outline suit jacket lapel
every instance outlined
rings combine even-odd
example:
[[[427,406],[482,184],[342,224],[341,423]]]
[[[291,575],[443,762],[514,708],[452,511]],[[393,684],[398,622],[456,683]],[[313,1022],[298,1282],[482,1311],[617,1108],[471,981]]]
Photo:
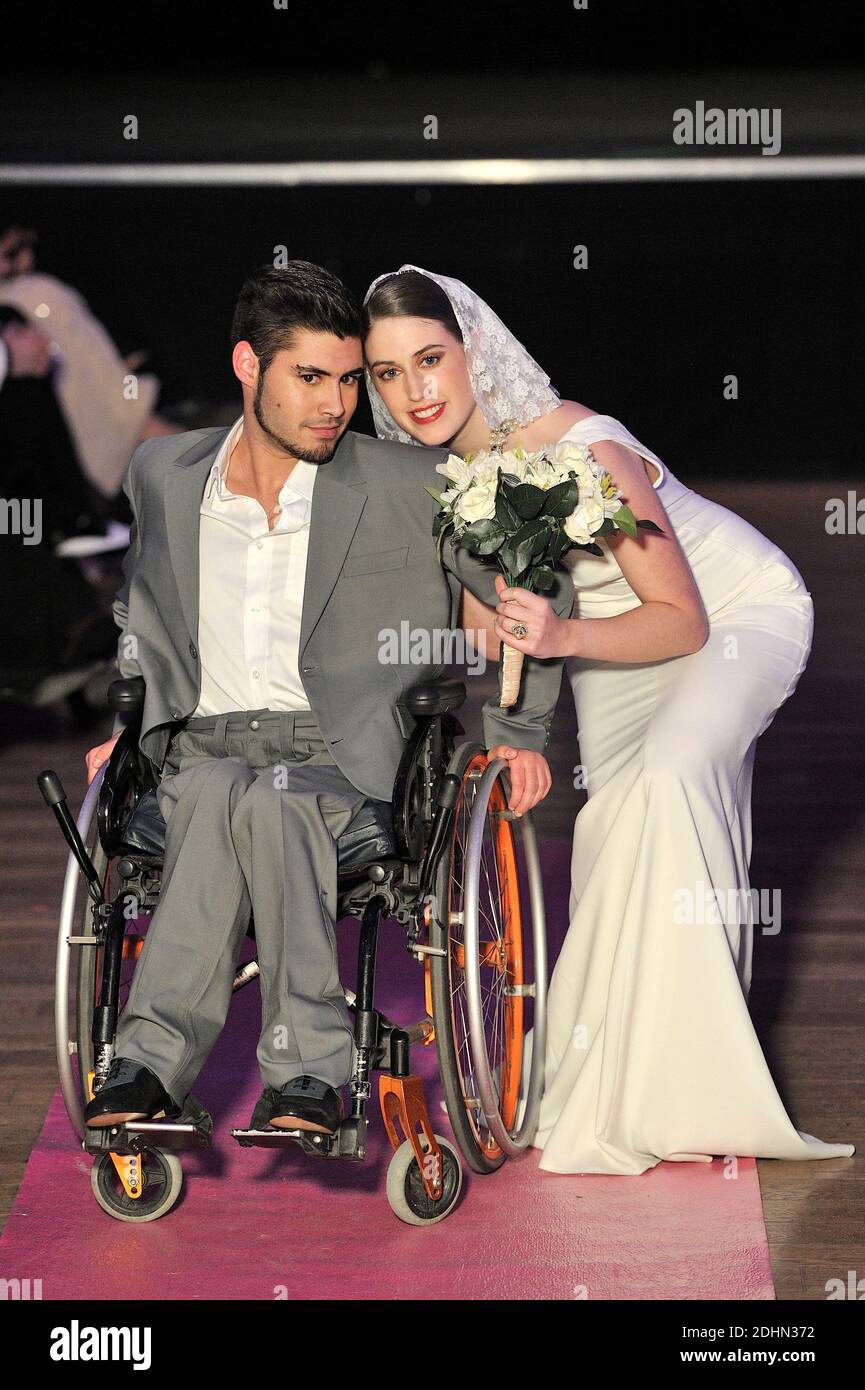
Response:
[[[356,448],[353,435],[347,432],[332,459],[318,467],[313,493],[299,650],[301,656],[334,588],[367,499],[366,484],[357,465]]]
[[[217,454],[229,431],[229,428],[194,445],[177,459],[166,481],[165,494],[165,519],[170,558],[178,589],[183,612],[190,635],[197,641],[199,608],[199,534],[200,508],[209,473]]]

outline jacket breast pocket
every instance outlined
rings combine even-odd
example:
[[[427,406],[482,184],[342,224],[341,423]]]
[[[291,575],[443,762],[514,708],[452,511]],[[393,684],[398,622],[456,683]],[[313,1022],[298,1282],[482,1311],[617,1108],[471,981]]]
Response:
[[[346,576],[354,576],[404,568],[407,564],[409,550],[408,546],[374,553],[349,555],[344,562],[342,573]]]

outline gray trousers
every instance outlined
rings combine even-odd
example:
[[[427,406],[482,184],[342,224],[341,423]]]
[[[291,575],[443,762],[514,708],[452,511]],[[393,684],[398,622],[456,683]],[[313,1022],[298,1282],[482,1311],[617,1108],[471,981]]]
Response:
[[[118,1024],[115,1054],[146,1064],[178,1104],[185,1098],[223,1028],[230,1002],[236,965],[252,911],[259,965],[262,1011],[257,1055],[263,1083],[277,1088],[300,1074],[312,1075],[338,1088],[349,1080],[356,1057],[352,1025],[340,983],[334,929],[337,905],[337,840],[368,799],[347,780],[335,763],[310,712],[255,710],[189,720],[171,742],[156,796],[166,823],[166,848],[160,898],[138,959],[128,999]]]

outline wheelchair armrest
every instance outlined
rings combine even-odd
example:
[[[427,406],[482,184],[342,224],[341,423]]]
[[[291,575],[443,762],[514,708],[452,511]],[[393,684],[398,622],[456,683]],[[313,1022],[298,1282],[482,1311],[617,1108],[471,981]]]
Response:
[[[431,760],[433,767],[441,759],[443,739],[446,745],[456,732],[463,732],[461,724],[449,715],[464,703],[467,691],[463,681],[444,676],[408,687],[397,702],[409,711],[416,722],[407,739],[395,778],[392,796],[392,818],[394,839],[401,858],[418,861],[423,850],[424,824],[431,820],[433,811],[432,790],[427,772],[422,772],[421,763],[424,756]],[[440,727],[431,727],[431,721],[441,718]],[[424,746],[431,737],[432,742],[425,755]]]
[[[142,676],[116,679],[109,684],[107,694],[109,705],[116,713],[134,714],[139,712],[143,709],[145,694],[145,682]]]
[[[466,687],[464,682],[451,677],[440,677],[433,680],[412,686],[403,692],[398,703],[402,703],[413,717],[418,718],[438,716],[461,707],[466,698]]]

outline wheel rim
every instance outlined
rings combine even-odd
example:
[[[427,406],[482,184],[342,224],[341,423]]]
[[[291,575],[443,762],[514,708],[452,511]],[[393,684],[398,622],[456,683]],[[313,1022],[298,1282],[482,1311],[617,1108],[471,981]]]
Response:
[[[107,1154],[99,1160],[97,1179],[100,1191],[111,1209],[123,1215],[143,1217],[160,1209],[167,1201],[170,1195],[174,1176],[170,1165],[158,1152],[145,1150],[140,1154],[140,1168],[142,1180],[142,1195],[137,1198],[130,1197],[124,1187],[114,1164]]]
[[[55,970],[55,1033],[57,1062],[62,1095],[69,1119],[79,1137],[84,1138],[82,1099],[85,1082],[83,1065],[79,1054],[79,1078],[74,1073],[70,1043],[77,1041],[70,1036],[70,969],[73,949],[79,952],[95,948],[70,947],[66,937],[74,933],[83,915],[85,926],[81,934],[89,934],[88,916],[91,904],[77,860],[70,852],[65,875],[59,922]],[[99,772],[87,790],[76,822],[78,830],[86,845],[96,825],[96,805],[105,768]],[[78,955],[78,980],[85,964]],[[81,908],[82,890],[85,907]]]
[[[447,1147],[440,1145],[442,1156],[442,1193],[437,1201],[431,1199],[426,1191],[416,1157],[413,1158],[407,1169],[404,1180],[404,1194],[406,1203],[412,1212],[423,1218],[429,1219],[440,1215],[443,1209],[449,1209],[455,1201],[460,1189],[460,1172],[459,1165]]]
[[[523,1043],[523,997],[506,991],[523,983],[522,925],[513,836],[510,823],[500,817],[507,806],[501,783],[495,782],[486,817],[489,832],[481,859],[478,892],[479,984],[484,1035],[491,1072],[500,1067],[500,1082],[495,1086],[497,1107],[507,1130],[514,1126],[521,1082]],[[470,1031],[465,931],[465,869],[470,825],[480,779],[489,762],[486,753],[478,753],[466,766],[455,810],[452,837],[451,870],[444,924],[447,931],[448,971],[452,1026],[461,1088],[469,1122],[481,1152],[490,1160],[502,1157],[503,1150],[488,1126],[481,1102]]]
[[[499,1090],[491,1073],[486,1045],[484,1004],[481,974],[484,956],[482,932],[484,924],[485,843],[489,816],[510,827],[510,818],[505,822],[506,801],[499,780],[508,767],[505,758],[488,759],[480,782],[470,826],[464,883],[465,969],[468,1020],[477,1089],[481,1107],[492,1136],[507,1157],[523,1157],[534,1132],[543,1086],[546,1007],[546,931],[542,884],[535,835],[529,812],[518,821],[525,850],[533,933],[535,980],[531,990],[535,1000],[533,1051],[526,1106],[519,1132],[513,1132],[513,1117],[509,1125],[502,1113]],[[521,1054],[523,1038],[519,1039]]]

